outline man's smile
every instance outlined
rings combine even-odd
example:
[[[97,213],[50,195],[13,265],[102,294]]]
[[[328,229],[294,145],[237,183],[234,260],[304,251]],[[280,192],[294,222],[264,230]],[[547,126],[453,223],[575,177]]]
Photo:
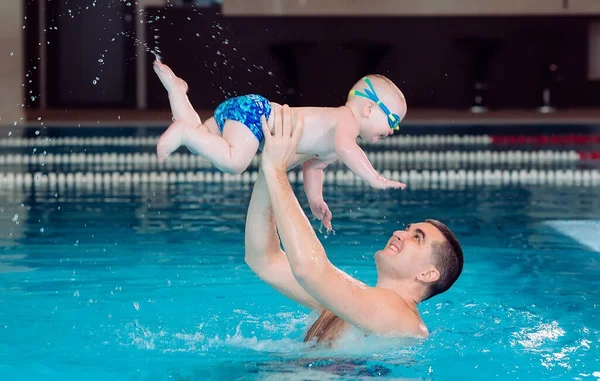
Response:
[[[401,250],[403,245],[401,240],[399,239],[395,236],[393,236],[387,246],[387,248],[394,252],[395,253],[399,253]]]

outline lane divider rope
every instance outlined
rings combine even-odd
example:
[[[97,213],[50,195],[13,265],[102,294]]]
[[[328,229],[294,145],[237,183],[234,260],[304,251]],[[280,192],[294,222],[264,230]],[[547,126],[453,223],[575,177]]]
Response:
[[[531,135],[494,135],[482,134],[478,135],[436,134],[427,134],[425,135],[400,135],[380,140],[376,144],[359,139],[359,144],[367,146],[371,145],[384,146],[432,146],[455,145],[521,145],[557,145],[600,144],[600,134],[553,134],[547,135],[543,134]],[[12,137],[0,139],[0,147],[30,147],[61,146],[155,146],[159,136],[140,137],[136,136],[123,136],[109,137],[95,136],[93,137]]]
[[[552,134],[550,135],[492,135],[491,138],[493,144],[504,144],[525,145],[523,144],[532,145],[562,145],[567,144],[571,145],[586,144],[600,144],[600,135],[588,134]]]
[[[600,154],[596,153],[577,152],[573,150],[565,151],[459,151],[413,151],[407,152],[389,151],[369,152],[365,153],[372,163],[423,163],[442,164],[453,163],[486,164],[548,164],[573,163],[583,160],[600,160]],[[54,164],[67,165],[93,165],[130,164],[138,166],[147,166],[151,165],[168,169],[195,166],[201,168],[213,167],[209,160],[197,155],[174,153],[161,165],[154,153],[81,153],[51,154],[16,154],[0,155],[0,165],[50,165]],[[260,153],[252,159],[251,166],[260,164]],[[344,166],[341,161],[334,162],[331,167]]]
[[[573,186],[600,186],[600,170],[592,170],[481,170],[401,171],[382,171],[382,175],[393,180],[405,182],[409,185],[423,183],[434,184],[445,183],[475,185],[550,185]],[[116,185],[123,184],[128,185],[142,183],[179,183],[183,182],[202,183],[253,183],[259,174],[255,171],[250,171],[237,175],[224,174],[220,172],[208,172],[198,171],[176,172],[160,171],[162,172],[132,172],[94,173],[90,172],[62,173],[51,172],[46,174],[38,173],[0,173],[0,187],[29,186],[36,185],[59,186],[95,185]],[[344,184],[361,185],[368,188],[368,185],[350,171],[337,170],[327,172],[324,177],[324,184]],[[289,171],[288,176],[291,183],[303,183],[303,176],[301,171]]]
[[[121,136],[113,137],[99,137],[36,137],[26,138],[22,137],[4,138],[0,139],[0,147],[38,147],[61,146],[156,146],[158,140],[158,136],[144,137],[125,137]],[[373,143],[358,139],[359,144],[367,146],[374,145],[387,147],[392,146],[428,146],[451,145],[490,145],[493,139],[488,135],[433,135],[400,135],[381,140],[376,143]]]

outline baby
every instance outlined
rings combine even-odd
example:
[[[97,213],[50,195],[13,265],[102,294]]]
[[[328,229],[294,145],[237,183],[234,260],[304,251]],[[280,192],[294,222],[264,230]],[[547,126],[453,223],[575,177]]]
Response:
[[[378,189],[405,188],[405,184],[387,179],[378,174],[356,141],[358,136],[373,143],[392,134],[398,128],[408,109],[402,92],[388,79],[379,75],[369,75],[358,81],[351,90],[344,106],[332,108],[320,107],[292,108],[292,113],[302,113],[305,127],[297,148],[297,159],[289,168],[303,164],[304,189],[313,215],[322,222],[327,229],[331,230],[331,213],[322,196],[323,169],[329,164],[339,159],[353,172],[372,187]],[[159,61],[154,61],[154,69],[168,93],[174,121],[159,139],[157,146],[158,160],[162,162],[183,144],[193,153],[210,160],[219,170],[232,174],[241,173],[248,167],[263,142],[262,117],[269,121],[271,127],[272,111],[282,106],[259,95],[247,95],[228,99],[217,107],[213,117],[202,122],[190,103],[187,94],[188,87],[186,82],[176,76],[168,66]]]

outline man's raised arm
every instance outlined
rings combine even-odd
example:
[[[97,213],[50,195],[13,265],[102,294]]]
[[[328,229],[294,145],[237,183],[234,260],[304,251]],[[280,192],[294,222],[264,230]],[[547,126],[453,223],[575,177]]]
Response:
[[[245,234],[245,260],[249,267],[264,281],[283,294],[303,305],[317,311],[323,310],[320,304],[305,291],[295,279],[285,254],[280,247],[280,242],[275,227],[270,199],[264,176],[261,170],[253,190],[247,216]]]

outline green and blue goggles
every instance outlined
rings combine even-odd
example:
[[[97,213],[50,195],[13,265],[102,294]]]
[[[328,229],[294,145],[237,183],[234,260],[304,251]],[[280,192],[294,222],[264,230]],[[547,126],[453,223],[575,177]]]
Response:
[[[367,84],[369,88],[366,88],[363,92],[356,90],[351,90],[349,95],[354,95],[363,97],[368,99],[376,103],[382,111],[386,114],[388,119],[388,123],[391,129],[395,130],[399,130],[399,125],[401,121],[399,115],[391,113],[387,106],[379,99],[371,82],[368,77],[364,77],[363,79]]]

